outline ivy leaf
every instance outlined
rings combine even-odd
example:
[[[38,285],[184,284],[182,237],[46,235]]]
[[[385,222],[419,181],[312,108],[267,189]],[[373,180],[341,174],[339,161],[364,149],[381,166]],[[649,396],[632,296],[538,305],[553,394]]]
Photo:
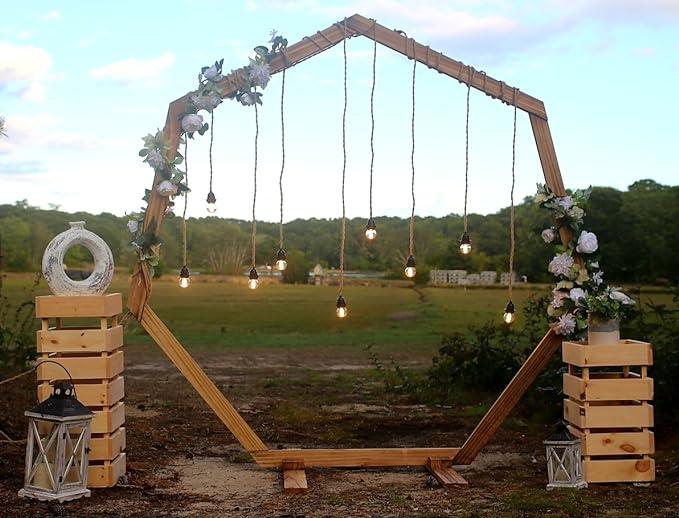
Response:
[[[144,148],[140,150],[138,154],[139,154],[140,157],[144,157],[148,155],[149,151],[147,148]]]

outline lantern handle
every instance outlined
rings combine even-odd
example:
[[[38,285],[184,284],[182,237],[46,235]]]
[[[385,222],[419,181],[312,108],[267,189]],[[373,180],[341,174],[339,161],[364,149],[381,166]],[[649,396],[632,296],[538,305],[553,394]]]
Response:
[[[74,396],[77,400],[77,393],[76,388],[71,375],[67,368],[60,363],[49,359],[45,359],[38,362],[34,368],[37,369],[41,364],[46,363],[52,363],[60,367],[65,371],[70,381],[71,385],[73,389]]]

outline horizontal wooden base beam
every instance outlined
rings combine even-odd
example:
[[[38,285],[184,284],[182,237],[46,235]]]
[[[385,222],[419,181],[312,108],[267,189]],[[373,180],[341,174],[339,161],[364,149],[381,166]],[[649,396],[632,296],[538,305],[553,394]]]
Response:
[[[290,449],[250,452],[259,466],[270,468],[282,468],[285,462],[297,461],[303,463],[305,468],[320,467],[354,468],[373,467],[393,467],[426,466],[429,458],[434,457],[451,461],[456,457],[459,448],[368,448],[364,449]]]

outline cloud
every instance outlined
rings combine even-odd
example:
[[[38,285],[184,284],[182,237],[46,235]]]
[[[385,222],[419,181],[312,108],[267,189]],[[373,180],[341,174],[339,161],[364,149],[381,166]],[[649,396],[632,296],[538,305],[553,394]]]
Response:
[[[36,160],[19,160],[0,163],[0,176],[23,176],[37,174],[46,172],[47,168],[44,163]]]
[[[144,60],[133,58],[117,61],[90,71],[90,76],[94,79],[126,84],[154,79],[167,69],[172,66],[175,61],[175,56],[172,52],[167,52],[155,58]]]
[[[58,10],[54,9],[44,13],[41,18],[45,21],[55,21],[61,19],[61,12]]]
[[[0,91],[7,90],[11,94],[20,96],[23,100],[40,101],[44,100],[46,91],[44,81],[48,79],[49,73],[52,67],[52,57],[43,49],[38,47],[15,45],[5,42],[0,42]]]

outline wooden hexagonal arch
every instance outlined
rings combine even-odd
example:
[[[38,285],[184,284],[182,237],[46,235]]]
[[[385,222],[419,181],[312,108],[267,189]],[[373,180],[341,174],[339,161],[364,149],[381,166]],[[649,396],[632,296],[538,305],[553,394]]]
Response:
[[[549,330],[462,446],[445,448],[321,449],[269,449],[246,422],[150,307],[151,278],[145,264],[138,263],[133,274],[128,301],[128,309],[259,465],[266,467],[300,470],[304,467],[359,467],[426,466],[445,484],[465,482],[450,469],[451,465],[469,464],[490,439],[561,344],[561,339]],[[413,40],[400,31],[390,30],[372,20],[356,14],[294,44],[279,52],[270,63],[271,73],[278,73],[318,54],[351,37],[364,36],[446,75],[468,84],[492,97],[528,113],[546,183],[557,195],[564,196],[565,192],[543,102],[490,77]],[[181,134],[180,115],[185,112],[189,93],[170,103],[163,132],[170,143],[167,159],[173,161]],[[159,195],[153,187],[144,223],[146,229],[153,229],[156,234],[160,232],[168,198]],[[234,94],[247,71],[239,69],[224,77],[219,84],[223,96]],[[570,237],[562,228],[562,242],[567,243]],[[161,180],[157,173],[153,181],[154,187]]]

